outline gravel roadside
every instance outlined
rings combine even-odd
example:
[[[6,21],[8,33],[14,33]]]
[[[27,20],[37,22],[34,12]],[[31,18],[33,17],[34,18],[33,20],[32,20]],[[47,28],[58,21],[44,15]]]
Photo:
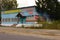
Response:
[[[0,33],[4,33],[16,35],[16,34],[19,35],[23,35],[30,36],[39,37],[51,39],[58,40],[60,40],[60,30],[54,30],[42,29],[28,29],[22,28],[18,28],[6,27],[0,27]]]

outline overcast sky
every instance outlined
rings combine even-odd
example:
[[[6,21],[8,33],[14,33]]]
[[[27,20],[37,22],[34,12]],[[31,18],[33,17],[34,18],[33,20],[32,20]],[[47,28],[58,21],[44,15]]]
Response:
[[[17,0],[18,6],[18,8],[21,7],[31,6],[35,5],[35,0]]]
[[[35,0],[17,0],[18,6],[18,8],[23,7],[30,6],[34,6],[35,4]],[[59,1],[60,3],[60,0],[58,0]]]

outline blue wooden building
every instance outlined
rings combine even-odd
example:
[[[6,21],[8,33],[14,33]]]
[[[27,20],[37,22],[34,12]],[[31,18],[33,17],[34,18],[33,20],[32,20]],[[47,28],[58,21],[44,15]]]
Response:
[[[24,7],[16,9],[9,10],[3,11],[2,10],[1,17],[2,17],[1,21],[2,23],[0,24],[17,24],[18,20],[19,19],[15,16],[20,12],[22,16],[26,16],[27,17],[23,19],[23,24],[33,24],[37,22],[37,19],[39,15],[38,14],[36,11],[35,6],[30,6],[28,7]],[[20,18],[19,24],[21,24],[21,20]]]

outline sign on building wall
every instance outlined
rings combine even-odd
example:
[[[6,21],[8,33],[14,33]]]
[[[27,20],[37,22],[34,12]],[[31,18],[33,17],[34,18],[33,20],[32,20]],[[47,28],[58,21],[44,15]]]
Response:
[[[19,9],[17,10],[12,10],[4,11],[4,14],[8,14],[20,12],[22,11]]]

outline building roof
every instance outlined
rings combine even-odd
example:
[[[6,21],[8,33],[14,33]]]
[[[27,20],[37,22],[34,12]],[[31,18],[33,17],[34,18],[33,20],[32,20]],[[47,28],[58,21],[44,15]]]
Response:
[[[9,10],[15,10],[20,9],[31,8],[36,7],[34,6],[26,6],[28,7],[24,7],[12,9]],[[6,10],[1,10],[4,11],[8,11]]]
[[[20,13],[24,16],[29,16],[38,15],[36,11],[33,9],[32,9],[33,11],[28,12],[24,13],[22,12]],[[24,7],[20,8],[20,9],[32,8],[34,8],[36,6],[30,6],[28,7]],[[29,10],[30,10],[31,9],[29,9]]]
[[[17,12],[15,11],[18,9],[17,14],[19,10],[22,9],[23,9],[21,13],[22,16],[30,16],[37,15],[39,14],[35,11],[34,7],[36,6],[27,6],[29,7],[25,7],[14,9],[8,10],[7,9],[8,14],[10,10],[11,11],[13,10],[13,12]],[[26,10],[25,11],[24,13],[24,9],[26,9],[26,8],[34,8],[32,10],[34,11],[29,11],[33,13],[31,15],[28,11],[26,13]],[[29,10],[31,9],[28,9]],[[6,13],[6,12],[5,11],[5,13]],[[11,12],[10,12],[10,13],[11,13]]]
[[[29,6],[27,7],[22,7],[17,9],[19,9],[30,8],[36,7],[34,6]]]

